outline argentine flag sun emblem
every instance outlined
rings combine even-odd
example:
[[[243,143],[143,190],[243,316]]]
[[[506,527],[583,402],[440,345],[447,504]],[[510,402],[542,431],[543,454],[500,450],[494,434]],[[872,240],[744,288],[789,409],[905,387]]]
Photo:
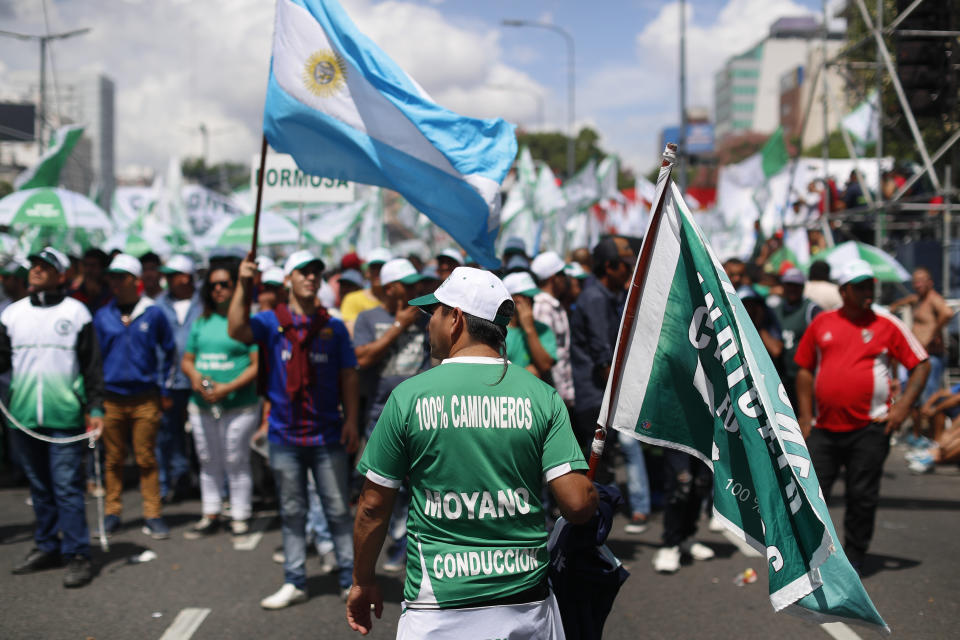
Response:
[[[315,52],[307,60],[304,66],[303,77],[304,84],[309,91],[319,97],[329,97],[339,92],[346,85],[346,66],[342,58],[336,53],[328,49],[324,49]]]

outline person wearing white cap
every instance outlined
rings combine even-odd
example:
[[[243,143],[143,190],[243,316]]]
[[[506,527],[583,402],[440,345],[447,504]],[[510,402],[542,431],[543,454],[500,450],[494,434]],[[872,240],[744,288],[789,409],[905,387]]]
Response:
[[[441,281],[446,279],[456,267],[463,266],[464,263],[462,254],[457,249],[449,248],[440,252],[436,257],[437,264],[436,275]]]
[[[356,318],[361,312],[378,307],[385,303],[386,298],[380,278],[382,266],[393,258],[391,252],[384,248],[378,248],[371,251],[366,257],[367,279],[370,287],[352,292],[341,298],[340,311],[343,319],[352,337]]]
[[[535,320],[533,314],[533,298],[541,292],[536,286],[531,275],[525,271],[507,274],[503,279],[504,285],[510,293],[515,304],[516,312],[509,324],[506,340],[507,358],[513,363],[522,366],[541,379],[547,378],[548,384],[550,371],[556,360],[556,338],[549,326]]]
[[[168,383],[176,366],[176,343],[172,329],[163,311],[149,298],[138,293],[139,280],[142,270],[141,261],[127,254],[117,254],[108,268],[108,280],[114,299],[94,315],[94,324],[102,352],[106,395],[103,439],[106,461],[105,477],[106,481],[105,529],[111,534],[120,528],[122,508],[123,473],[128,441],[132,440],[134,454],[139,470],[145,533],[156,539],[169,538],[169,528],[161,516],[161,501],[156,453],[156,441],[163,408],[170,408]]]
[[[32,294],[7,306],[0,315],[0,372],[11,374],[11,397],[4,398],[14,419],[21,425],[44,436],[60,438],[83,435],[84,427],[98,437],[103,428],[103,385],[101,357],[90,313],[82,303],[64,295],[65,273],[70,261],[58,250],[48,247],[30,257],[29,282]],[[83,587],[94,577],[90,562],[89,533],[84,502],[84,451],[88,449],[86,441],[52,444],[39,440],[18,429],[10,429],[9,437],[28,482],[36,524],[33,535],[35,546],[13,570],[13,574],[24,574],[67,564],[63,585],[69,588]],[[77,388],[84,388],[84,395],[76,393]]]
[[[186,433],[184,429],[187,415],[187,407],[191,394],[191,381],[178,365],[172,380],[169,384],[169,407],[164,409],[163,418],[157,436],[157,458],[161,498],[165,502],[172,502],[188,488],[190,466],[186,451]],[[194,260],[187,256],[178,254],[170,257],[160,270],[166,278],[167,289],[156,298],[156,304],[164,313],[174,333],[179,361],[182,357],[193,324],[203,311],[203,306],[196,288],[194,279],[196,268]]]
[[[799,369],[794,359],[797,348],[803,335],[815,316],[822,311],[813,301],[804,297],[804,287],[806,279],[798,268],[790,268],[784,272],[780,279],[783,287],[783,294],[778,304],[771,305],[771,309],[780,327],[783,344],[783,368],[781,378],[792,406],[797,406],[796,385],[796,376]]]
[[[548,251],[536,256],[531,264],[531,271],[537,279],[540,291],[533,299],[533,318],[549,327],[554,333],[556,340],[556,361],[550,372],[550,380],[568,407],[572,409],[575,397],[570,356],[570,329],[568,315],[561,302],[567,294],[570,286],[570,280],[565,269],[566,265],[556,252]]]
[[[873,303],[875,281],[871,266],[861,259],[847,264],[838,279],[843,305],[839,310],[823,312],[815,317],[801,339],[795,357],[799,370],[796,383],[798,400],[797,415],[825,499],[829,501],[833,483],[845,468],[844,550],[855,569],[861,566],[873,534],[884,462],[890,450],[890,435],[899,428],[923,389],[930,370],[927,352],[899,319]],[[891,388],[891,364],[894,359],[910,371],[904,391],[894,403]],[[816,401],[816,421],[814,425],[814,397]]]
[[[277,485],[282,527],[284,570],[284,583],[279,590],[259,602],[264,609],[279,609],[307,600],[306,581],[307,471],[313,478],[333,540],[343,598],[351,581],[353,562],[352,535],[347,485],[348,455],[357,449],[358,381],[354,349],[344,323],[330,316],[316,299],[325,263],[304,249],[289,256],[283,267],[290,291],[289,302],[250,317],[250,307],[256,263],[246,258],[239,267],[239,283],[228,310],[228,332],[231,338],[247,344],[257,343],[260,347],[261,387],[270,403],[268,422],[269,459]]]
[[[546,582],[549,558],[541,494],[549,485],[563,514],[573,523],[584,523],[596,513],[598,494],[582,471],[588,468],[572,433],[566,408],[556,391],[519,366],[504,360],[506,329],[515,306],[504,284],[490,272],[459,266],[435,292],[408,302],[428,312],[431,356],[441,364],[398,385],[390,396],[357,467],[365,479],[354,526],[357,553],[353,584],[347,600],[347,620],[353,629],[366,633],[372,627],[371,608],[379,618],[384,602],[374,573],[398,488],[407,481],[412,501],[408,519],[408,567],[426,567],[426,571],[408,569],[404,587],[404,609],[397,632],[397,638],[466,637],[564,638],[557,603]],[[470,557],[478,563],[470,569],[460,559]]]
[[[430,361],[426,330],[426,319],[417,307],[407,305],[407,301],[415,297],[416,285],[424,278],[406,258],[396,258],[385,263],[379,273],[385,296],[384,306],[361,312],[357,318],[354,330],[354,343],[364,388],[367,392],[365,418],[362,422],[367,435],[371,432],[394,388],[405,380],[430,367]],[[394,520],[401,526],[390,526],[393,543],[389,546],[385,570],[397,572],[402,570],[405,557],[405,531],[406,507],[410,498],[402,491],[395,510]]]

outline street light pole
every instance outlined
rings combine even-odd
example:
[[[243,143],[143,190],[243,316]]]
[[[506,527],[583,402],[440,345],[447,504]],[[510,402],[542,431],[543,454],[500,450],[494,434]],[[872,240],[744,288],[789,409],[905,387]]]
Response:
[[[568,126],[567,163],[567,179],[574,175],[576,167],[575,152],[576,137],[575,126],[575,48],[573,36],[566,30],[551,23],[511,19],[506,19],[502,21],[503,26],[520,27],[531,27],[547,29],[559,34],[563,37],[567,45],[568,63]]]
[[[680,21],[679,79],[680,129],[678,139],[677,164],[679,171],[679,187],[682,193],[686,194],[687,180],[687,169],[686,165],[687,151],[687,128],[686,95],[685,52],[685,0],[680,0],[679,10],[680,14],[679,19]]]
[[[40,42],[40,60],[39,99],[37,107],[37,118],[38,122],[37,133],[38,151],[41,156],[44,151],[44,130],[46,122],[45,108],[46,88],[45,82],[46,52],[47,43],[54,40],[65,39],[90,32],[90,28],[84,28],[55,34],[36,35],[0,30],[0,36],[5,36],[23,40],[35,40]]]

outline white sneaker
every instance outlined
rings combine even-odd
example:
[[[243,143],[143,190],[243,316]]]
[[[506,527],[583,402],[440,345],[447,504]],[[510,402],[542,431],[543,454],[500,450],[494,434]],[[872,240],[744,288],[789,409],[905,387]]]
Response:
[[[284,608],[294,604],[307,601],[308,597],[306,592],[289,583],[285,583],[277,592],[261,600],[260,604],[262,608],[274,610]]]
[[[231,520],[231,531],[232,535],[237,536],[245,535],[249,533],[250,529],[248,521],[244,520]]]
[[[653,566],[656,572],[663,573],[674,573],[678,571],[680,567],[680,561],[681,555],[678,545],[671,547],[663,547],[658,550],[654,556],[653,561]]]
[[[712,549],[701,543],[688,541],[681,545],[681,549],[683,552],[688,554],[696,560],[709,560],[715,557],[715,553]]]
[[[320,565],[318,573],[321,575],[327,575],[332,573],[339,568],[334,551],[329,551],[320,555]]]
[[[708,527],[710,532],[721,533],[726,530],[724,526],[719,519],[714,516],[711,516]]]

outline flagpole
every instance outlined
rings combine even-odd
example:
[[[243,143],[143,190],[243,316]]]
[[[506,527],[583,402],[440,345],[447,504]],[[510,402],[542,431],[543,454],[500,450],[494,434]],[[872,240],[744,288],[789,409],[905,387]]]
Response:
[[[677,155],[678,145],[670,143],[666,145],[660,172],[666,171],[666,182],[651,217],[628,293],[624,311],[624,315],[615,349],[616,357],[610,372],[610,387],[605,424],[597,424],[592,445],[587,475],[590,480],[594,479],[605,445],[605,441],[619,389],[625,358],[625,346],[630,338],[652,256],[654,244],[662,218],[664,205],[669,189],[671,174]]]
[[[255,259],[257,250],[258,240],[258,233],[261,210],[265,163],[268,145],[265,135],[263,133],[259,170],[257,180],[257,189],[252,239],[252,245],[250,255],[251,259]]]

